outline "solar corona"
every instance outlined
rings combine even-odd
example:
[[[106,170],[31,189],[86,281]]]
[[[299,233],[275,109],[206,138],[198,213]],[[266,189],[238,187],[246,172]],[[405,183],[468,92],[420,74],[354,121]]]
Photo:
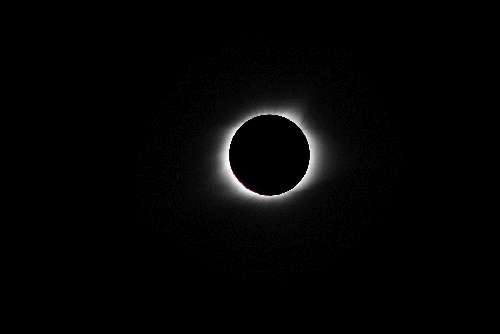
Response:
[[[219,146],[220,150],[217,155],[216,181],[220,189],[233,198],[239,198],[246,201],[265,204],[275,204],[289,201],[301,193],[309,189],[320,180],[330,166],[327,152],[322,137],[299,107],[263,107],[242,113],[232,123],[222,129],[221,141]]]

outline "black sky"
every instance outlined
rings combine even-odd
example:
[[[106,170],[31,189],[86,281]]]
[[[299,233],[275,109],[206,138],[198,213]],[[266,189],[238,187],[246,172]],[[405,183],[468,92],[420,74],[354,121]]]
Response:
[[[408,210],[408,135],[405,122],[411,107],[405,85],[408,65],[396,41],[369,41],[339,45],[332,35],[294,35],[284,36],[193,37],[161,41],[145,39],[131,44],[125,67],[127,88],[123,90],[124,113],[130,122],[129,136],[132,160],[132,224],[123,227],[119,256],[132,275],[182,284],[215,282],[219,284],[294,283],[328,282],[335,279],[364,280],[368,274],[374,279],[410,269],[418,251],[413,233],[416,228]],[[225,199],[211,194],[214,189],[207,181],[213,171],[210,162],[220,124],[226,124],[238,111],[253,103],[270,103],[298,100],[305,101],[304,116],[311,115],[315,127],[329,135],[325,137],[343,152],[342,165],[322,182],[310,188],[288,208],[286,204],[266,207],[237,198]]]

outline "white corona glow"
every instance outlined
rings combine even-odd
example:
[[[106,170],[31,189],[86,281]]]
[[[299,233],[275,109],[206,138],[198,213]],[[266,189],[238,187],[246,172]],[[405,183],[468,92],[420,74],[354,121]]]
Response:
[[[221,150],[218,154],[217,159],[218,164],[217,173],[217,177],[219,185],[223,185],[224,191],[229,192],[231,196],[241,198],[249,201],[267,204],[287,201],[315,184],[328,166],[327,159],[325,155],[325,145],[321,139],[319,134],[311,127],[303,112],[297,108],[260,108],[246,113],[230,126],[225,128],[220,145]],[[303,132],[309,144],[310,156],[309,165],[305,175],[299,183],[292,189],[284,193],[272,196],[260,195],[244,187],[234,175],[231,168],[229,158],[229,151],[232,139],[239,128],[247,121],[261,115],[278,115],[287,118],[296,124]]]

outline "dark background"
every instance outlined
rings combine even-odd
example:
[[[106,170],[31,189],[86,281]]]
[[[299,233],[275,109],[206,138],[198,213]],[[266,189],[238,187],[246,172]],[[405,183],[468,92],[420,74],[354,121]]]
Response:
[[[352,282],[403,282],[417,271],[423,246],[418,243],[419,228],[409,208],[411,192],[409,188],[408,123],[412,110],[409,88],[412,80],[412,66],[408,52],[396,38],[368,38],[342,43],[330,34],[292,34],[283,36],[256,35],[222,36],[196,35],[164,38],[137,36],[122,45],[124,57],[118,61],[122,69],[117,75],[121,81],[118,105],[128,124],[124,130],[131,157],[131,223],[120,227],[113,252],[114,262],[134,284],[147,285],[152,283],[237,285],[244,284],[329,284],[335,281]],[[206,157],[214,143],[210,134],[241,101],[284,99],[305,95],[321,129],[333,132],[332,137],[342,148],[345,160],[338,173],[316,187],[308,189],[307,200],[289,212],[262,210],[265,219],[260,218],[258,207],[248,207],[238,200],[215,203],[208,188],[202,189],[210,170]]]

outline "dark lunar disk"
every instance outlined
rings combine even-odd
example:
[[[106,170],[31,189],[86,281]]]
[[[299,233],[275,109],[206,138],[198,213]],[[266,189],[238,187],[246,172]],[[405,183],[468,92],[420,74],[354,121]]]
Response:
[[[237,131],[232,139],[229,152],[229,159],[232,171],[238,180],[248,189],[256,193],[269,196],[282,194],[294,188],[304,176],[308,168],[310,156],[309,145],[303,132],[296,124],[284,117],[276,115],[262,115],[253,118],[243,124]]]

